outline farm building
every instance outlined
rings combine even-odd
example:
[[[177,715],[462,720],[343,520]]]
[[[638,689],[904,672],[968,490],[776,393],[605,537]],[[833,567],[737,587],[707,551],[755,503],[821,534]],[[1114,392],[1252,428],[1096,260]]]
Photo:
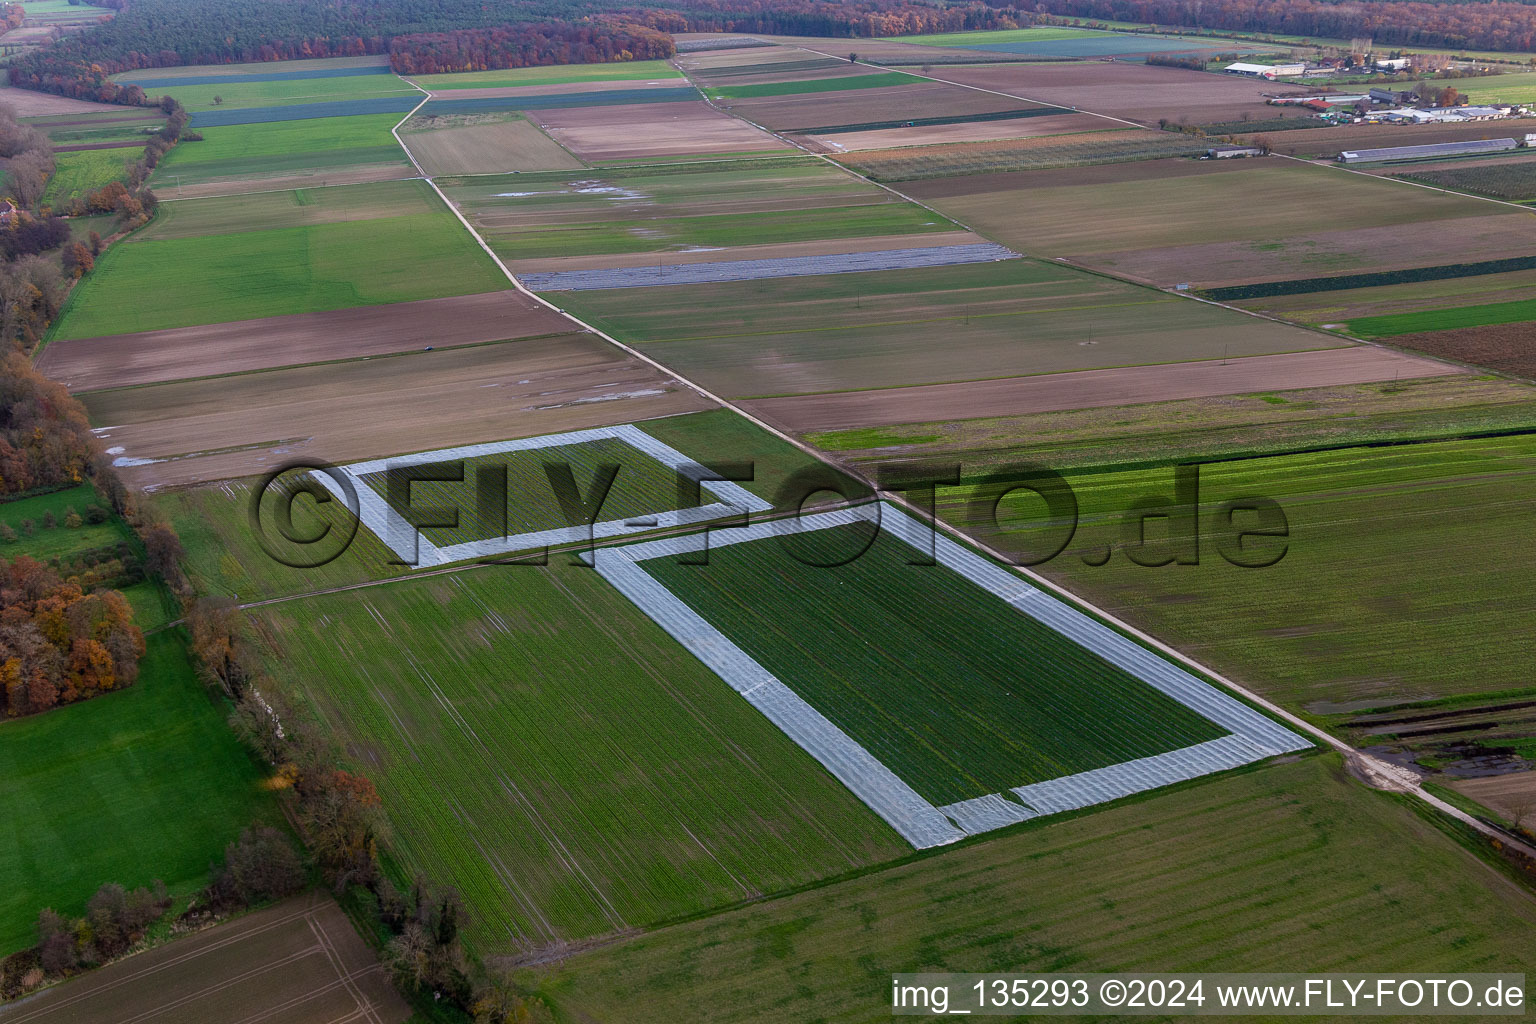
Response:
[[[1378,68],[1390,71],[1400,71],[1407,70],[1411,65],[1412,61],[1408,58],[1392,58],[1390,59],[1379,59],[1374,61],[1374,65]]]
[[[1264,155],[1264,151],[1260,148],[1255,146],[1235,145],[1219,145],[1208,148],[1205,155],[1207,159],[1221,159],[1255,157]]]
[[[1237,62],[1229,65],[1224,69],[1226,73],[1270,79],[1281,77],[1298,76],[1303,74],[1305,70],[1305,64],[1297,63],[1273,65],[1265,65],[1241,62]]]
[[[1518,144],[1512,137],[1502,139],[1480,140],[1340,152],[1338,161],[1345,163],[1365,163],[1423,159],[1446,156],[1475,155],[1516,149]]]

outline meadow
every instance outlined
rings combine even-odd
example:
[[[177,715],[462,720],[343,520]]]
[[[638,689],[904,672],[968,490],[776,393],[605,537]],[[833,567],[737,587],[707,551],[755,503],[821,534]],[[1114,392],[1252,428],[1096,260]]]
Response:
[[[555,942],[615,932],[774,892],[897,856],[906,845],[806,754],[589,569],[553,557],[548,568],[498,566],[272,606],[256,613],[270,646],[269,670],[303,691],[317,718],[377,785],[397,830],[394,850],[406,867],[458,888],[470,908],[470,941],[482,953],[528,951]]]
[[[42,200],[45,205],[55,205],[72,198],[81,197],[86,193],[98,189],[111,182],[125,180],[125,164],[137,158],[139,151],[135,149],[106,149],[57,153],[56,158],[56,171],[49,181]]]
[[[174,216],[108,251],[73,295],[52,333],[53,338],[82,338],[498,290],[505,287],[505,278],[441,204],[427,196],[424,183],[414,182],[394,186],[407,205],[426,204],[421,212],[363,220],[324,222],[327,207],[346,217],[347,189],[309,190],[320,211],[309,215],[296,193],[275,193],[276,199],[212,199],[173,204]],[[266,214],[280,205],[292,207],[283,214],[299,225],[258,230]],[[197,230],[227,231],[244,226],[237,234],[188,234]],[[159,294],[154,304],[141,301],[144,295]],[[363,201],[373,203],[381,193],[369,192]],[[171,290],[161,288],[168,279],[177,283]]]
[[[602,464],[618,466],[618,471],[597,512],[595,522],[637,519],[678,508],[676,474],[670,469],[618,439],[606,438],[579,444],[529,449],[456,460],[450,465],[434,464],[446,470],[462,466],[462,481],[419,481],[410,486],[410,509],[418,521],[438,517],[419,511],[437,508],[459,509],[457,527],[422,527],[421,536],[438,547],[569,526],[545,466],[562,465],[569,467],[580,492],[584,496]],[[481,473],[505,469],[505,517],[480,521],[478,499]],[[363,482],[381,496],[390,499],[388,470],[363,476]],[[396,507],[403,516],[410,510]]]
[[[944,567],[911,565],[923,553],[882,532],[872,543],[864,526],[844,526],[818,532],[795,545],[799,558],[777,539],[712,547],[706,568],[663,557],[639,563],[643,569],[934,805],[943,805],[1173,750],[1227,735],[1224,730]],[[867,543],[869,548],[845,565],[825,566],[858,553]]]
[[[0,558],[10,559],[22,554],[44,561],[133,539],[133,533],[115,516],[97,524],[86,523],[74,528],[64,526],[64,520],[71,510],[82,516],[91,504],[106,508],[106,503],[89,483],[0,503],[0,523],[18,532],[18,540],[8,543],[0,542]],[[43,525],[44,517],[51,514],[58,525],[50,528]],[[25,524],[30,520],[35,533],[27,537]]]
[[[644,345],[649,353],[715,391],[744,398],[987,379],[1071,370],[1337,347],[1336,340],[1281,324],[1234,320],[1231,312],[1031,259],[983,264],[712,284],[562,293],[560,304],[624,341]]]
[[[1065,552],[1040,568],[1099,606],[1191,652],[1212,667],[1294,709],[1367,699],[1382,704],[1523,687],[1536,642],[1519,624],[1536,612],[1526,581],[1536,568],[1536,553],[1521,541],[1523,497],[1536,479],[1536,433],[1383,446],[1391,437],[1373,436],[1367,446],[1246,458],[1235,452],[1202,467],[1199,565],[1144,567],[1124,556],[1123,515],[1141,499],[1173,500],[1173,452],[1139,463],[1064,469],[1079,504],[1080,525]],[[1260,562],[1283,551],[1276,565],[1244,569],[1222,558],[1221,501],[1264,495],[1280,503],[1289,528],[1286,540],[1258,538],[1246,542]],[[1060,533],[1041,529],[1044,513],[1037,499],[1015,496],[1002,507],[1003,549],[1039,550]],[[941,515],[966,526],[967,487],[941,497]],[[1529,430],[1530,405],[1512,407],[1513,425],[1486,424],[1483,429]],[[1116,552],[1104,566],[1084,564],[1090,552],[1101,552],[1107,544]],[[1181,457],[1199,461],[1201,438],[1191,435]],[[1154,521],[1147,536],[1157,549],[1169,528]],[[1404,587],[1405,574],[1436,581],[1432,587]],[[1469,412],[1463,429],[1477,429],[1480,413]],[[1235,523],[1257,523],[1247,513]]]
[[[1536,72],[1516,72],[1484,77],[1469,78],[1455,83],[1458,91],[1468,98],[1470,102],[1479,104],[1496,102],[1528,104],[1536,100]]]
[[[195,84],[157,85],[145,89],[153,96],[172,95],[190,112],[281,106],[322,102],[337,102],[388,96],[420,96],[420,92],[394,75],[368,75],[253,81],[228,81],[212,83],[195,76]]]
[[[1067,820],[1054,819],[862,876],[672,926],[514,973],[518,982],[563,1018],[607,1022],[633,1019],[773,1022],[890,1020],[891,971],[1368,971],[1532,969],[1536,914],[1517,882],[1489,872],[1451,836],[1421,818],[1399,798],[1369,791],[1349,779],[1336,757],[1319,757],[1211,778]]]
[[[373,114],[261,124],[207,127],[201,130],[205,140],[176,146],[159,166],[152,182],[159,188],[172,184],[194,184],[223,178],[254,179],[277,174],[347,168],[375,164],[400,164],[403,175],[409,171],[408,159],[389,131],[400,118],[393,114]]]
[[[74,916],[83,913],[86,900],[106,881],[136,888],[160,878],[175,896],[183,899],[206,884],[208,867],[247,824],[278,820],[276,805],[260,788],[262,772],[240,746],[224,721],[228,710],[212,700],[194,676],[178,633],[162,633],[150,638],[139,681],[127,689],[24,719],[0,723],[0,812],[8,826],[0,837],[0,872],[13,883],[0,890],[0,951],[10,952],[36,942],[36,915],[46,906]]]
[[[612,81],[683,79],[682,75],[663,60],[537,67],[409,76],[410,80],[430,91],[508,87],[522,87]]]

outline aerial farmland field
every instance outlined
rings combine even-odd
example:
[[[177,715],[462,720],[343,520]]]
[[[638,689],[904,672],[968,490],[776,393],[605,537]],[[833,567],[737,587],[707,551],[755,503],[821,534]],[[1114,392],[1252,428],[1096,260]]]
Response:
[[[175,148],[157,169],[155,184],[165,189],[168,197],[178,197],[185,186],[222,180],[247,181],[291,175],[339,175],[364,167],[385,166],[402,178],[410,173],[409,161],[389,131],[400,115],[379,114],[260,124],[203,128],[204,141]]]
[[[1029,10],[915,0],[803,4],[730,0],[641,11],[456,0],[114,1],[111,9],[42,0],[0,11],[16,130],[0,131],[0,329],[13,349],[0,399],[0,903],[0,1024],[245,1021],[384,1024],[882,1021],[901,997],[892,972],[1535,971],[1536,555],[1528,539],[1536,473],[1536,250],[1527,153],[1334,167],[1341,149],[1536,134],[1525,115],[1429,124],[1327,124],[1365,106],[1425,108],[1524,92],[1529,54],[1484,49],[1536,34],[1536,11],[1464,4],[1224,5],[1220,35],[1177,2],[1066,0]],[[149,645],[135,686],[37,713],[45,673],[86,695],[126,638],[58,603],[119,584]],[[117,913],[97,886],[159,879],[175,901],[122,962],[96,965]],[[242,836],[250,824],[273,824],[300,858]],[[79,215],[79,198],[113,179],[124,183]],[[1286,102],[1331,93],[1333,114]],[[1301,62],[1304,74],[1228,63]],[[269,872],[294,899],[255,892]]]
[[[838,874],[899,854],[905,844],[827,773],[590,570],[554,559],[548,568],[492,566],[461,574],[274,606],[258,618],[272,645],[271,672],[304,692],[324,725],[350,746],[383,793],[409,865],[456,884],[471,906],[474,944],[483,950],[512,950],[620,931]],[[325,622],[323,639],[310,626]]]
[[[580,168],[582,163],[554,142],[534,124],[520,115],[484,114],[478,115],[415,116],[402,127],[404,141],[419,164],[429,175],[482,174]]]
[[[1284,558],[1261,571],[1231,565],[1216,552],[1216,520],[1202,520],[1203,542],[1199,566],[1147,568],[1118,555],[1101,567],[1086,566],[1074,553],[1122,543],[1120,513],[1140,496],[1172,493],[1172,467],[1115,470],[1112,465],[1066,473],[1080,504],[1081,524],[1068,553],[1041,568],[1106,608],[1158,634],[1186,636],[1215,668],[1290,706],[1317,707],[1367,700],[1381,704],[1524,687],[1520,666],[1533,655],[1530,634],[1510,627],[1533,613],[1520,581],[1531,571],[1529,550],[1516,544],[1518,496],[1532,486],[1536,434],[1514,436],[1341,449],[1217,461],[1201,468],[1200,485],[1208,515],[1224,500],[1260,493],[1282,503],[1290,529]],[[1436,578],[1434,589],[1405,591],[1399,574],[1402,557]],[[1495,572],[1472,556],[1486,544],[1506,554]],[[964,523],[963,491],[941,501],[946,515]],[[1022,504],[1014,523],[1039,522],[1040,510]],[[1038,529],[1014,539],[1038,547]],[[1260,571],[1267,584],[1257,591],[1249,583]]]
[[[213,701],[193,674],[179,634],[166,632],[150,639],[139,681],[127,689],[22,721],[0,724],[0,761],[9,784],[0,790],[0,807],[11,826],[0,840],[0,873],[30,883],[0,890],[0,950],[14,951],[35,940],[38,910],[50,905],[65,913],[82,913],[86,900],[106,881],[137,888],[160,878],[179,899],[204,886],[208,864],[250,823],[275,821],[278,808],[259,786],[264,773],[226,729],[226,709]]]
[[[61,153],[57,157],[57,168],[44,196],[45,203],[56,204],[68,199],[82,196],[86,193],[102,187],[112,181],[122,180],[125,176],[123,151],[111,149]]]
[[[562,294],[561,304],[621,339],[636,344],[721,394],[750,397],[898,387],[1108,367],[1339,347],[1341,340],[1277,323],[1238,321],[1231,312],[1031,259],[982,264],[700,285],[664,286]],[[941,348],[933,344],[938,331],[946,340]]]
[[[80,338],[497,290],[505,286],[505,279],[424,183],[404,182],[282,192],[253,196],[192,200],[166,206],[175,215],[105,254],[98,269],[76,294],[53,334],[57,338]],[[133,298],[169,275],[179,282],[163,303],[147,309]]]
[[[1054,171],[928,181],[910,186],[911,194],[1008,245],[1042,255],[1068,257],[1089,266],[1166,286],[1179,283],[1222,284],[1459,262],[1524,254],[1519,247],[1528,244],[1528,215],[1468,198],[1421,189],[1408,190],[1376,179],[1288,161],[1240,160],[1215,173],[1187,174],[1183,162],[1148,161],[1134,164],[1115,182],[1072,184]],[[1439,242],[1433,249],[1411,243],[1419,239]],[[1317,203],[1321,191],[1339,202]],[[1263,204],[1250,200],[1256,190],[1266,195]]]
[[[499,254],[526,267],[565,257],[720,250],[716,258],[728,258],[728,250],[748,240],[757,245],[957,231],[956,225],[825,164],[802,156],[616,169],[581,173],[508,175],[444,179],[443,188]]]
[[[389,96],[421,95],[419,91],[390,73],[328,74],[312,78],[292,78],[281,72],[269,75],[258,73],[222,73],[219,67],[182,67],[176,75],[162,76],[155,72],[142,72],[120,78],[123,84],[141,84],[150,95],[172,95],[190,111],[200,111],[265,107],[322,102],[333,102]],[[367,68],[356,71],[372,72],[380,69]]]
[[[1035,827],[865,876],[669,927],[516,974],[555,1008],[599,1020],[616,1020],[637,1003],[664,1018],[795,1023],[813,1017],[872,1022],[889,1018],[890,963],[931,971],[1115,971],[1372,970],[1406,962],[1468,971],[1483,963],[1528,963],[1536,918],[1516,882],[1465,875],[1459,845],[1393,797],[1363,791],[1330,756],[1224,777],[1045,827]],[[1322,923],[1338,914],[1374,922],[1368,929],[1335,928]],[[798,979],[793,991],[783,986],[786,969]]]
[[[682,78],[681,74],[666,61],[655,60],[593,65],[576,65],[506,69],[464,73],[409,75],[409,80],[429,91],[557,85],[591,82],[623,82]]]

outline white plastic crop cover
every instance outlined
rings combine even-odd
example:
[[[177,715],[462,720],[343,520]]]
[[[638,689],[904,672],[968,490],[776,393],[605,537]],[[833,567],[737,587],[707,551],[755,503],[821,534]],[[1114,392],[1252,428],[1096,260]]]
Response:
[[[917,849],[935,846],[1039,816],[1084,807],[1309,747],[1309,742],[1220,690],[952,540],[915,521],[893,505],[882,502],[856,508],[596,550],[595,567],[610,582],[823,765]],[[932,805],[886,766],[642,569],[643,561],[793,533],[802,533],[876,520],[880,529],[925,553],[931,550],[939,563],[1228,731],[1231,735],[1168,752],[942,806]]]

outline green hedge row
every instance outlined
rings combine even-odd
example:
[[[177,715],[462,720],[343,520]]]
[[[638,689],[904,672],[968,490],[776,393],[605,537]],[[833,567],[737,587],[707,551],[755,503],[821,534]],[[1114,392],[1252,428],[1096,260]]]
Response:
[[[1279,296],[1451,279],[1536,269],[1536,256],[1521,256],[1494,260],[1387,271],[1210,288],[1201,290],[1202,295],[1218,301],[1232,301]]]

